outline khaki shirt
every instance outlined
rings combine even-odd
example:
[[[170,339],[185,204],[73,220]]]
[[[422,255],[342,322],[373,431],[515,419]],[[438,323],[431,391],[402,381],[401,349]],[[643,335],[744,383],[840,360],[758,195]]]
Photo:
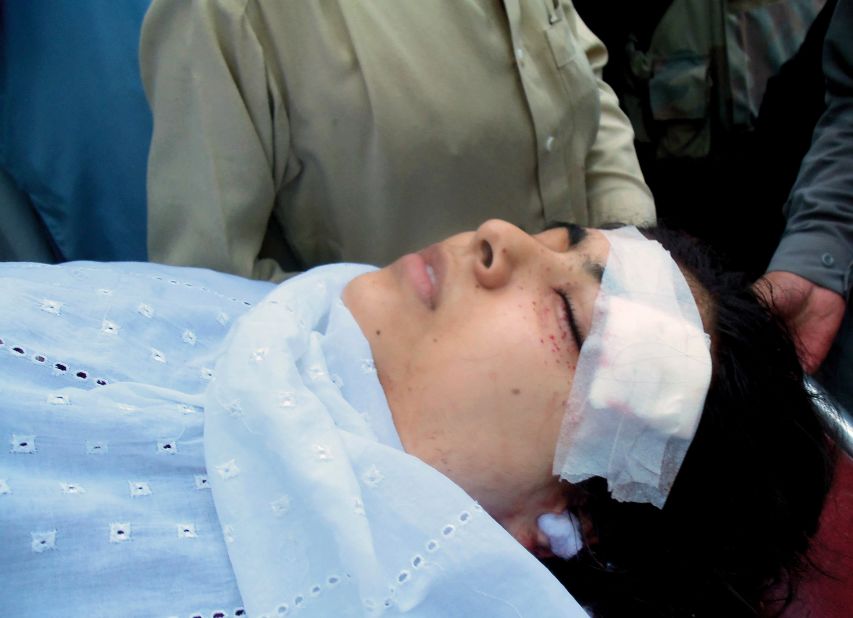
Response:
[[[497,216],[536,232],[548,221],[561,220],[591,225],[614,220],[637,223],[654,221],[653,201],[640,172],[633,146],[633,134],[612,90],[600,79],[607,51],[580,20],[570,2],[555,0],[155,0],[144,21],[140,53],[143,81],[154,115],[154,132],[149,161],[149,250],[152,261],[207,267],[250,277],[279,280],[285,271],[341,260],[385,264],[398,256]]]

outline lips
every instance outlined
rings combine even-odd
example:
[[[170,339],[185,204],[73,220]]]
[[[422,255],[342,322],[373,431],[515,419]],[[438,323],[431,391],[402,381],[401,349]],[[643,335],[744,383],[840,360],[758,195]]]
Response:
[[[425,305],[431,309],[435,308],[439,294],[443,273],[443,263],[440,252],[435,244],[417,253],[409,254],[400,259],[400,264],[407,278],[414,288],[418,296]]]

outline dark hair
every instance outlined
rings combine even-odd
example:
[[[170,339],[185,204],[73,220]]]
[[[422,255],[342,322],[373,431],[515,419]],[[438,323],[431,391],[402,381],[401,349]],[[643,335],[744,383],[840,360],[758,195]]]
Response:
[[[811,536],[815,533],[834,468],[834,453],[803,386],[803,376],[793,344],[783,324],[753,292],[749,280],[742,275],[721,272],[711,252],[689,237],[656,227],[643,232],[667,248],[690,280],[708,294],[700,309],[711,314],[714,372],[699,427],[663,510],[644,504],[619,503],[610,498],[603,478],[584,482],[580,507],[595,529],[583,551],[571,561],[551,561],[548,565],[579,602],[598,616],[755,616],[782,609],[792,597]],[[783,598],[774,605],[766,602],[766,593],[781,586]]]

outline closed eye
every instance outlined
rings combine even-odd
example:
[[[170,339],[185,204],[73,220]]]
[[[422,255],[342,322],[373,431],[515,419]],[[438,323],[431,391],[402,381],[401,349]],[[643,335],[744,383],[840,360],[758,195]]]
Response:
[[[583,339],[581,336],[575,317],[575,312],[572,305],[571,299],[565,291],[557,289],[556,291],[563,301],[566,317],[569,329],[571,332],[577,348],[579,351],[583,344]]]

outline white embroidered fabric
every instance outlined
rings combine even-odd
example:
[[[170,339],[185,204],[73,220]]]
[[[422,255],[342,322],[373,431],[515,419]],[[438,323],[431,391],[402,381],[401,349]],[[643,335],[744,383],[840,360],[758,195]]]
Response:
[[[581,350],[555,454],[554,473],[573,483],[595,476],[606,478],[614,500],[651,503],[659,508],[663,506],[699,423],[711,376],[710,339],[705,333],[692,293],[678,266],[660,244],[646,239],[635,227],[627,227],[605,232],[611,246],[599,292],[594,305],[592,325]]]

